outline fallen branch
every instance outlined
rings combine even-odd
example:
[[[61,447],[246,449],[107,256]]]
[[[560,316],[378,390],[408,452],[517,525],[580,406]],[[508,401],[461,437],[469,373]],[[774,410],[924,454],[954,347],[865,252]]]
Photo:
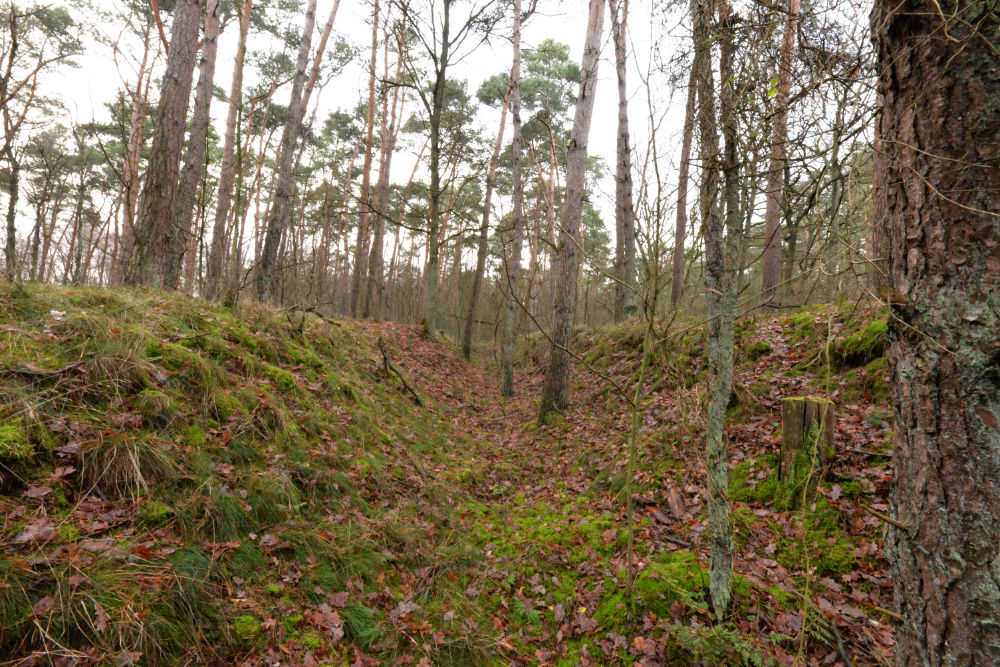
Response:
[[[313,314],[327,324],[340,327],[344,327],[342,323],[335,320],[329,318],[322,314],[313,306],[309,306],[301,309],[304,312]]]
[[[9,375],[19,375],[27,377],[45,377],[57,375],[64,373],[82,366],[85,362],[82,359],[57,369],[49,370],[25,367],[4,369],[0,370],[0,376]]]
[[[412,396],[417,405],[423,406],[423,402],[419,395],[409,383],[403,373],[393,363],[390,358],[382,338],[378,338],[378,346],[383,358],[386,372],[392,372],[396,374],[402,382],[404,387]]]
[[[893,458],[893,452],[879,452],[857,448],[847,448],[846,451],[857,454],[864,455],[870,457],[876,457]]]
[[[882,521],[897,528],[905,531],[909,530],[907,526],[893,518],[868,506],[869,505],[862,504],[861,506],[863,509]]]
[[[858,601],[861,605],[869,608],[876,612],[886,616],[891,619],[897,622],[901,622],[904,619],[899,614],[895,612],[865,601]]]

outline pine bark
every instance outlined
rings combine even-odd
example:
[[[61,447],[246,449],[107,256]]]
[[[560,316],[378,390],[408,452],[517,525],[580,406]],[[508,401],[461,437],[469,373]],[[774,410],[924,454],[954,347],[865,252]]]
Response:
[[[211,104],[213,93],[218,37],[220,33],[220,0],[207,0],[205,16],[203,45],[190,134],[178,192],[175,203],[173,230],[174,240],[169,244],[164,262],[162,283],[165,288],[176,289],[179,281],[181,268],[186,250],[190,244],[191,231],[199,187],[203,172]]]
[[[627,62],[626,48],[628,0],[616,0],[611,4],[612,30],[616,61],[616,73],[618,88],[618,120],[616,174],[616,247],[614,317],[619,320],[634,316],[638,310],[636,271],[635,220],[633,204],[633,190],[631,152],[628,113],[628,99],[626,82]]]
[[[781,262],[780,244],[781,240],[780,228],[783,200],[785,163],[787,159],[787,123],[793,59],[795,50],[800,0],[788,0],[788,11],[785,18],[782,48],[779,58],[778,79],[771,133],[770,154],[766,192],[765,235],[763,254],[762,287],[763,302],[773,302],[777,297],[776,288],[780,280]]]
[[[884,198],[879,221],[887,233],[891,288],[897,296],[890,328],[889,360],[895,397],[894,456],[895,476],[886,544],[898,613],[896,657],[897,665],[1000,665],[1000,332],[1000,166],[997,138],[1000,134],[1000,59],[997,36],[1000,24],[993,4],[982,0],[876,2],[872,16],[878,59],[878,91],[883,101],[878,131],[886,162],[875,188]]]
[[[598,60],[604,17],[604,0],[590,0],[587,32],[581,67],[581,79],[567,159],[566,189],[561,212],[561,226],[552,275],[552,287],[555,292],[554,322],[551,334],[552,342],[538,421],[543,422],[553,413],[564,409],[568,406],[569,392],[570,348],[573,342],[579,256],[578,245],[585,193],[587,161],[587,148],[597,81]]]
[[[252,10],[252,0],[244,0],[240,20],[240,32],[229,96],[229,102],[213,228],[212,241],[206,268],[205,287],[205,296],[210,299],[218,299],[222,293],[222,272],[227,244],[227,226],[236,171],[237,128],[242,102],[242,90],[243,70],[247,46],[247,39]]]
[[[140,209],[137,221],[134,240],[123,268],[123,280],[126,284],[162,287],[166,260],[176,240],[173,224],[174,206],[178,188],[179,170],[183,146],[189,100],[197,54],[198,31],[202,16],[203,0],[179,0],[175,6],[170,47],[160,95],[159,110],[152,143],[145,181],[140,198]]]

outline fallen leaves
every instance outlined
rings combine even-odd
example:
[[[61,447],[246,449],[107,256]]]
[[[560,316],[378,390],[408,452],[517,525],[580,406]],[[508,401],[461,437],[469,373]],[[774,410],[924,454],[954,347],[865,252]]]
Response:
[[[56,539],[57,535],[56,527],[54,521],[46,517],[40,518],[29,519],[26,527],[18,534],[14,537],[13,542],[16,544],[43,544],[51,542]]]

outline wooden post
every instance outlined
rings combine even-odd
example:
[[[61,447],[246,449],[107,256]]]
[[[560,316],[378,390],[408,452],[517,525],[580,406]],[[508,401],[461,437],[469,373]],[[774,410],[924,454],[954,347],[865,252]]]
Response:
[[[834,404],[824,397],[800,396],[782,399],[782,438],[779,474],[782,490],[778,499],[783,506],[792,507],[798,505],[804,485],[814,486],[823,473],[816,474],[816,469],[824,469],[835,455],[833,442],[835,418]]]

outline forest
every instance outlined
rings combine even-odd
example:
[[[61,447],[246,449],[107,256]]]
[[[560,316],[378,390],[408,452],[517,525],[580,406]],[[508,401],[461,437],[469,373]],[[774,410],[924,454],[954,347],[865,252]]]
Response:
[[[753,665],[1000,665],[1000,3],[984,0],[0,0],[0,213],[4,214],[0,290],[0,663],[14,665]]]

